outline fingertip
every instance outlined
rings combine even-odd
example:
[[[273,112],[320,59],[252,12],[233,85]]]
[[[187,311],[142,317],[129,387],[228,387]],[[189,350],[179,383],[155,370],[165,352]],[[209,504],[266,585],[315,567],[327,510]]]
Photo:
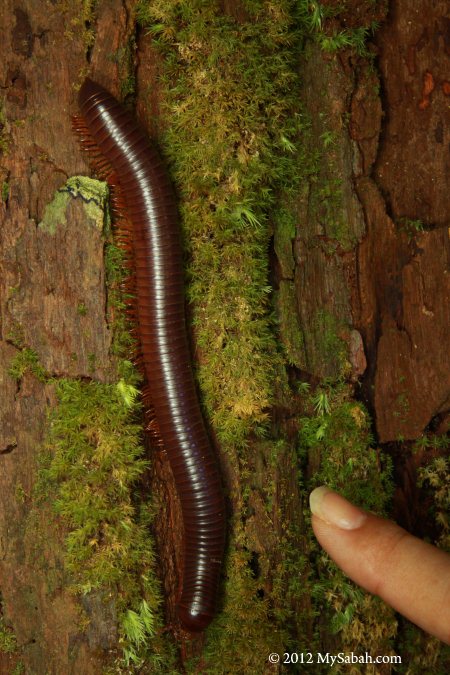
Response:
[[[348,522],[358,522],[357,517],[352,521],[352,510],[346,511],[348,502],[327,488],[311,496],[312,526],[317,540],[343,571],[348,576],[365,589],[379,596],[395,609],[428,632],[447,642],[450,630],[450,557],[442,551],[414,537],[391,521],[357,510],[365,516],[359,526],[352,529],[338,524],[340,516],[336,515],[341,507]]]
[[[344,498],[326,486],[320,486],[312,491],[309,498],[310,504],[310,508],[313,514],[325,522],[345,530],[353,530],[359,528],[367,518],[367,514]]]

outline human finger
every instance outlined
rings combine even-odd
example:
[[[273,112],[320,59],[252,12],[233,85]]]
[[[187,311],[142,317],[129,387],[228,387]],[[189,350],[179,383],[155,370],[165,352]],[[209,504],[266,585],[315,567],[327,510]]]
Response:
[[[361,510],[327,487],[323,486],[311,492],[310,501],[313,530],[320,544],[346,574],[358,584],[370,592],[381,597],[388,604],[418,626],[450,644],[450,556],[444,552],[411,535],[393,522],[375,516]]]

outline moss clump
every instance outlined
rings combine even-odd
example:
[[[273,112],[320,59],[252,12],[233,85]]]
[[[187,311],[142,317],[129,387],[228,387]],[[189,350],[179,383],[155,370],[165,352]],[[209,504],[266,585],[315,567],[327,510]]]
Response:
[[[390,482],[390,462],[376,448],[372,447],[373,441],[370,430],[370,418],[363,405],[353,399],[351,387],[340,381],[325,381],[313,393],[308,395],[307,404],[312,416],[301,418],[300,441],[300,448],[318,468],[310,484],[311,489],[324,483],[339,490],[351,501],[380,514],[385,513],[392,489]]]
[[[146,465],[141,458],[140,427],[137,423],[130,423],[129,412],[130,406],[119,386],[62,379],[56,385],[58,406],[52,415],[47,445],[51,455],[48,467],[42,470],[41,480],[58,485],[54,504],[56,512],[64,517],[71,530],[67,540],[66,565],[74,576],[76,589],[82,592],[117,582],[124,576],[127,586],[133,585],[128,573],[142,557],[144,568],[152,563],[151,550],[144,553],[145,527],[139,527],[134,520],[136,510],[133,505],[131,489],[141,475]]]
[[[1,197],[3,202],[5,203],[8,201],[9,195],[10,186],[8,181],[3,181],[1,187]]]
[[[17,650],[17,641],[15,636],[13,632],[10,628],[6,626],[4,622],[3,617],[0,616],[0,653],[9,654],[15,653]]]
[[[28,372],[32,373],[39,381],[44,382],[48,380],[49,376],[45,369],[40,362],[38,354],[32,348],[22,348],[12,360],[8,372],[13,379],[20,381],[24,376]]]
[[[320,359],[320,364],[315,364],[320,370],[327,367],[341,376],[347,375],[350,368],[348,357],[348,346],[342,336],[348,328],[344,321],[329,311],[320,309],[316,313],[313,320],[312,325],[316,342],[315,354],[317,359]]]
[[[62,517],[69,530],[66,539],[65,568],[71,574],[73,592],[84,594],[97,590],[113,593],[116,599],[124,647],[128,655],[141,644],[131,645],[125,626],[128,613],[145,601],[150,618],[145,624],[147,640],[152,637],[158,624],[157,614],[160,602],[159,586],[153,580],[154,554],[148,531],[150,515],[149,508],[135,500],[134,493],[147,464],[142,457],[141,424],[133,416],[138,410],[135,386],[123,382],[108,384],[62,379],[56,383],[57,406],[51,414],[50,427],[38,487],[39,496],[53,502],[55,513]]]
[[[4,101],[3,98],[0,102],[0,154],[7,154],[9,147],[9,139],[7,125],[7,119],[6,114],[4,108]]]
[[[72,591],[78,595],[96,591],[114,598],[119,624],[119,642],[123,649],[125,663],[142,665],[144,651],[148,661],[157,665],[161,660],[170,662],[173,656],[164,639],[156,634],[161,625],[160,613],[161,597],[159,585],[154,576],[155,559],[149,525],[151,521],[151,502],[143,503],[137,495],[138,484],[147,466],[140,441],[142,431],[135,387],[123,380],[110,384],[63,379],[56,383],[57,406],[52,412],[35,495],[39,504],[52,502],[55,514],[61,518],[68,528],[65,543],[65,568],[70,575]]]
[[[272,399],[276,352],[269,314],[268,285],[269,212],[274,209],[277,188],[291,184],[294,162],[292,152],[301,126],[293,93],[296,81],[295,62],[298,37],[294,29],[294,3],[245,2],[246,19],[239,22],[223,13],[220,2],[181,3],[173,1],[141,2],[137,6],[138,18],[152,34],[166,58],[163,72],[164,108],[171,123],[162,139],[181,195],[181,209],[189,258],[189,298],[193,305],[196,342],[202,356],[199,378],[208,412],[224,448],[245,446],[249,433],[267,421],[267,409]]]
[[[273,622],[269,602],[261,598],[255,601],[262,589],[261,582],[254,578],[249,563],[249,553],[232,549],[229,554],[227,564],[228,576],[225,589],[223,610],[216,621],[208,632],[208,642],[203,656],[207,672],[216,675],[224,675],[228,673],[245,673],[256,675],[263,672],[268,655],[272,652],[282,652],[288,636]],[[194,667],[188,672],[197,672]]]
[[[418,475],[419,480],[418,482],[419,486],[425,488],[431,496],[432,500],[431,514],[439,531],[439,535],[437,539],[434,543],[450,553],[450,525],[449,521],[450,505],[450,483],[449,460],[445,457],[436,457],[427,465],[419,470]],[[441,449],[445,450],[449,444],[449,440],[444,437],[439,439],[441,442]]]
[[[362,7],[360,12],[355,13],[352,4],[338,0],[325,2],[300,0],[299,5],[299,12],[303,25],[308,32],[311,40],[319,44],[323,51],[332,53],[345,49],[351,49],[361,56],[370,57],[371,54],[367,47],[367,41],[378,28],[380,19],[384,17],[387,7],[387,0],[373,0]],[[340,28],[339,21],[350,27]]]
[[[390,478],[391,464],[374,446],[370,431],[370,419],[363,406],[353,400],[351,388],[343,383],[326,382],[307,397],[307,409],[310,415],[301,419],[300,440],[300,452],[304,462],[306,457],[313,475],[305,486],[308,492],[318,485],[325,484],[336,489],[352,502],[381,515],[386,513],[392,489]],[[310,550],[316,561],[309,580],[316,610],[324,612],[332,632],[338,634],[341,648],[347,651],[367,651],[373,653],[393,653],[391,643],[396,634],[397,625],[394,612],[377,598],[365,593],[348,579],[320,548],[311,534]],[[310,522],[310,513],[305,513],[306,522]]]

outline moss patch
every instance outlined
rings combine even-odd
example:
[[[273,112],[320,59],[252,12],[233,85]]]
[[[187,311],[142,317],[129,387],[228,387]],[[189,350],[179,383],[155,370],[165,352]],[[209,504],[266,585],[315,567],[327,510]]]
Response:
[[[297,303],[295,286],[293,282],[288,280],[281,280],[275,299],[279,320],[281,337],[286,353],[287,361],[291,364],[296,366],[300,369],[305,369],[305,362],[304,339],[301,323],[296,309]]]
[[[264,665],[269,652],[283,652],[283,646],[286,642],[286,634],[273,622],[269,603],[263,600],[255,603],[255,598],[262,585],[253,577],[249,564],[249,554],[242,551],[231,550],[227,561],[228,577],[225,589],[224,609],[208,634],[208,644],[203,657],[207,663],[207,672],[222,675],[233,672],[255,674],[263,672]],[[198,672],[194,668],[188,672]],[[216,657],[221,654],[220,662]]]
[[[353,400],[351,387],[342,382],[327,382],[306,397],[310,415],[301,419],[300,438],[300,456],[308,462],[311,477],[306,483],[307,492],[320,485],[325,484],[339,491],[351,501],[380,515],[385,515],[389,504],[392,491],[391,478],[391,462],[374,445],[370,432],[370,418],[362,405]],[[341,650],[393,654],[393,646],[397,631],[396,614],[379,599],[364,592],[345,576],[318,545],[311,533],[310,538],[310,555],[315,560],[309,579],[310,589],[314,599],[315,608],[325,615],[332,633],[337,634]],[[304,513],[306,522],[310,522],[309,510]]]
[[[12,629],[5,624],[4,620],[2,615],[0,613],[0,653],[9,654],[14,654],[17,650],[17,642],[16,638]]]
[[[20,381],[27,372],[31,372],[36,378],[42,382],[46,382],[49,376],[47,372],[41,364],[37,353],[33,350],[29,348],[22,348],[13,359],[8,370],[8,374],[15,380]]]
[[[7,119],[4,107],[4,101],[2,98],[0,101],[0,154],[7,154],[9,147],[9,143],[8,126]]]
[[[344,332],[348,331],[348,327],[344,322],[329,311],[322,310],[318,310],[315,315],[312,326],[316,340],[317,350],[317,354],[323,363],[332,365],[333,370],[343,376],[347,375],[350,368],[348,357],[348,347],[343,338]]]
[[[61,517],[68,528],[66,540],[65,566],[71,577],[71,587],[75,593],[84,595],[94,591],[113,594],[116,603],[122,642],[126,659],[139,661],[137,654],[143,639],[152,640],[159,625],[158,612],[161,600],[159,586],[154,579],[154,554],[148,528],[151,516],[151,503],[146,504],[137,499],[136,489],[147,464],[143,457],[141,438],[142,428],[138,414],[137,391],[133,385],[122,380],[115,384],[106,384],[63,379],[56,383],[57,406],[52,413],[37,491],[40,499],[51,500],[55,513]],[[143,606],[145,610],[140,633],[133,634],[129,626],[137,612],[141,612]]]
[[[10,186],[8,181],[3,181],[1,187],[1,198],[4,203],[8,202]]]
[[[275,206],[277,188],[291,183],[293,163],[292,152],[300,126],[292,93],[296,79],[295,68],[296,42],[291,3],[246,3],[247,19],[240,22],[224,14],[219,2],[178,3],[180,2],[138,2],[138,18],[152,34],[166,57],[163,76],[165,109],[170,123],[163,140],[181,196],[181,207],[189,265],[189,298],[193,306],[196,343],[202,355],[199,378],[208,412],[224,448],[244,446],[249,433],[267,421],[267,409],[272,399],[276,352],[269,313],[267,276],[268,266],[267,252],[270,238],[269,213]]]

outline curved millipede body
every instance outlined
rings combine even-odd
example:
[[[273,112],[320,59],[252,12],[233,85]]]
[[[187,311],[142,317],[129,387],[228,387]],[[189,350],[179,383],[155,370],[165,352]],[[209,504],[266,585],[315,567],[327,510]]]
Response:
[[[178,615],[182,627],[191,632],[202,632],[214,616],[225,538],[225,509],[220,477],[201,413],[191,367],[184,306],[182,255],[174,194],[159,156],[133,118],[114,97],[101,86],[87,78],[79,92],[79,103],[84,131],[79,128],[85,147],[94,146],[112,167],[124,199],[127,217],[132,229],[137,322],[144,369],[161,438],[169,459],[181,504],[184,527],[184,556],[182,588],[178,604]]]

